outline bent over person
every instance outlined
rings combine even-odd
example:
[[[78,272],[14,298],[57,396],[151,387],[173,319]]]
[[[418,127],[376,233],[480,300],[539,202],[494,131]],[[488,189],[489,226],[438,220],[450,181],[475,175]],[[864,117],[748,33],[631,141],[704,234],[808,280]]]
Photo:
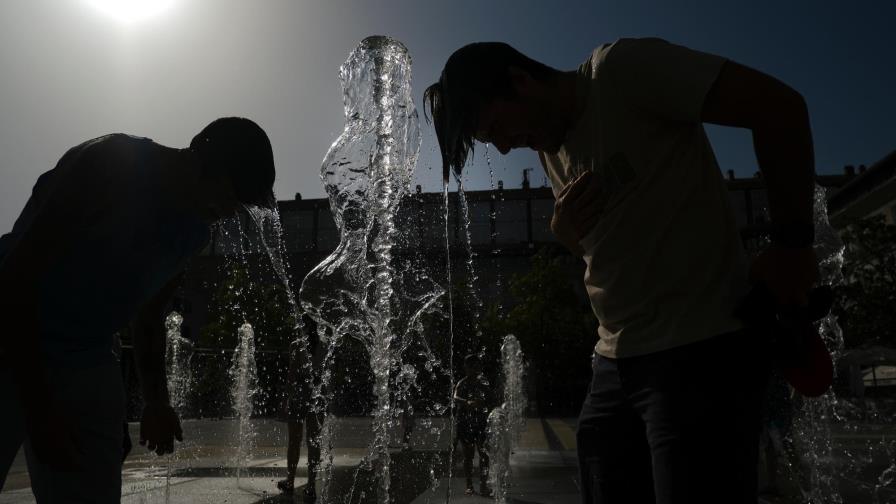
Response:
[[[182,437],[179,419],[169,403],[165,372],[164,310],[177,278],[188,260],[206,247],[211,223],[234,214],[239,205],[271,205],[275,173],[272,150],[266,134],[256,123],[244,118],[221,118],[206,126],[185,149],[168,148],[147,139],[117,133],[90,140],[69,150],[52,170],[42,174],[12,231],[0,240],[0,317],[8,327],[0,337],[0,390],[7,401],[0,423],[0,488],[17,452],[24,442],[32,489],[38,503],[77,502],[111,503],[120,501],[124,410],[122,376],[112,351],[114,333],[134,321],[134,345],[145,404],[140,425],[140,442],[160,455],[172,452],[174,440]]]
[[[599,47],[574,71],[560,71],[531,59],[504,43],[473,43],[458,50],[448,59],[439,80],[424,93],[439,142],[446,181],[450,170],[460,173],[476,141],[492,143],[502,154],[519,147],[536,150],[557,198],[551,228],[558,239],[586,262],[585,287],[600,325],[593,360],[593,378],[580,415],[577,437],[583,502],[679,504],[701,502],[755,503],[761,404],[769,369],[769,345],[734,314],[750,288],[750,280],[765,284],[778,304],[806,306],[808,290],[817,277],[812,209],[814,162],[807,108],[800,94],[774,78],[730,60],[652,38],[619,40]],[[756,155],[768,189],[774,246],[759,256],[749,270],[724,182],[702,123],[750,129]]]

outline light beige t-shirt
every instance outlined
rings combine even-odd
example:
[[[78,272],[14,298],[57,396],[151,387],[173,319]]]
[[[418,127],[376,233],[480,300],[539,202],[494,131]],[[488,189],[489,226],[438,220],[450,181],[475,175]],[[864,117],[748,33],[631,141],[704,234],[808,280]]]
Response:
[[[591,170],[601,183],[601,216],[597,226],[581,240],[587,267],[584,280],[591,303],[600,324],[595,351],[603,356],[620,358],[648,354],[713,337],[743,327],[732,311],[748,290],[747,263],[725,185],[700,119],[703,102],[725,60],[656,39],[622,39],[597,48],[579,70],[577,98],[585,110],[557,154],[539,154],[555,193],[580,174]]]

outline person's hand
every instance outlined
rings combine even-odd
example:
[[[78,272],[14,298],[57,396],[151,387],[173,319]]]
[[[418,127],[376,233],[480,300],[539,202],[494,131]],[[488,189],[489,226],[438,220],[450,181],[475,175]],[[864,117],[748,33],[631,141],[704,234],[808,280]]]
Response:
[[[596,226],[601,214],[601,208],[599,196],[600,188],[597,184],[597,178],[590,172],[586,172],[562,188],[556,198],[553,216],[551,222],[551,231],[561,243],[578,256],[585,255],[579,242]]]
[[[174,439],[183,442],[181,426],[177,414],[169,404],[157,403],[149,403],[144,408],[140,428],[140,444],[159,455],[163,455],[174,451]]]
[[[75,443],[69,426],[75,424],[69,417],[52,399],[46,399],[46,403],[38,410],[26,411],[27,428],[31,447],[40,462],[57,471],[76,471],[82,468],[81,460],[82,460],[81,452]]]
[[[799,248],[787,248],[773,246],[758,255],[753,261],[750,270],[750,279],[753,283],[762,282],[769,290],[779,306],[808,306],[808,294],[819,275],[817,258],[814,251],[811,247]]]

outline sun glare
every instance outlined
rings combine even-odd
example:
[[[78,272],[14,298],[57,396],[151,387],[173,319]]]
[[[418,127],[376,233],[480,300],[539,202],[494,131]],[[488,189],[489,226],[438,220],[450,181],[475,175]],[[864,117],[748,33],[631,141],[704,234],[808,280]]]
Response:
[[[100,11],[122,22],[130,23],[146,19],[157,15],[168,9],[174,2],[174,0],[88,0],[88,3]]]

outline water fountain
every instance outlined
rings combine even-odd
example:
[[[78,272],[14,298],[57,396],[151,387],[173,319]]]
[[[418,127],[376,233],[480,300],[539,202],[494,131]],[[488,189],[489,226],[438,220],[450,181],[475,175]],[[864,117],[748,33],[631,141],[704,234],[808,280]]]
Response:
[[[389,375],[402,369],[402,350],[409,345],[416,320],[441,294],[441,288],[426,279],[417,282],[414,295],[395,292],[401,272],[392,253],[399,233],[394,219],[399,205],[408,192],[419,149],[418,121],[410,90],[411,62],[407,49],[399,42],[383,35],[364,38],[341,67],[340,73],[344,94],[346,126],[325,157],[321,173],[335,223],[340,232],[340,242],[335,251],[308,274],[301,287],[300,296],[303,309],[317,324],[320,341],[327,347],[321,370],[321,386],[315,394],[319,411],[324,415],[332,393],[326,388],[331,379],[333,360],[336,350],[346,336],[358,339],[365,347],[374,376],[373,392],[376,398],[372,429],[374,438],[368,453],[359,467],[375,467],[378,502],[390,503],[390,452],[391,430],[400,414],[401,404],[393,399]],[[322,499],[327,503],[333,466],[331,440],[334,418],[327,414],[320,440],[324,462]],[[353,484],[346,498],[350,501],[355,488]],[[405,373],[405,381],[414,375]]]
[[[526,400],[523,381],[523,355],[518,341],[514,335],[506,335],[501,348],[503,379],[503,403],[490,413],[488,421],[489,456],[489,484],[493,491],[493,497],[498,504],[506,504],[511,474],[510,457],[526,427]]]
[[[238,330],[238,344],[234,352],[232,364],[229,373],[231,380],[231,396],[233,403],[233,410],[237,420],[237,448],[234,463],[236,471],[237,486],[239,484],[242,471],[248,465],[255,439],[255,432],[251,423],[251,418],[253,411],[253,399],[257,391],[257,371],[255,357],[255,336],[252,326],[248,323],[244,323]]]
[[[190,361],[193,350],[193,343],[181,335],[181,327],[183,319],[180,313],[173,311],[166,318],[165,322],[166,332],[166,359],[167,385],[170,404],[177,413],[179,418],[183,419],[186,411],[188,396],[193,386],[192,373],[190,366]],[[171,478],[176,454],[169,454],[166,458],[165,495],[165,503],[170,502]]]
[[[795,412],[795,425],[791,440],[797,447],[800,454],[795,457],[797,467],[789,468],[798,485],[804,501],[814,504],[840,504],[858,498],[868,498],[870,502],[895,502],[880,500],[883,491],[892,483],[896,468],[892,443],[882,434],[880,441],[867,443],[859,448],[835,439],[835,429],[841,433],[861,432],[859,419],[849,413],[849,404],[832,389],[817,398],[805,399]],[[826,193],[822,187],[815,187],[815,214],[816,254],[819,260],[820,284],[836,287],[843,281],[841,269],[844,261],[845,247],[838,233],[828,222]],[[819,330],[833,361],[837,362],[844,352],[844,343],[842,331],[835,315],[831,313],[820,321]],[[880,464],[883,458],[885,468],[879,475],[871,473],[873,465]]]
[[[167,384],[170,403],[181,418],[185,415],[188,401],[188,395],[192,388],[193,379],[190,363],[193,350],[193,342],[181,336],[181,326],[184,318],[177,312],[172,311],[165,319],[166,335],[166,358]]]

